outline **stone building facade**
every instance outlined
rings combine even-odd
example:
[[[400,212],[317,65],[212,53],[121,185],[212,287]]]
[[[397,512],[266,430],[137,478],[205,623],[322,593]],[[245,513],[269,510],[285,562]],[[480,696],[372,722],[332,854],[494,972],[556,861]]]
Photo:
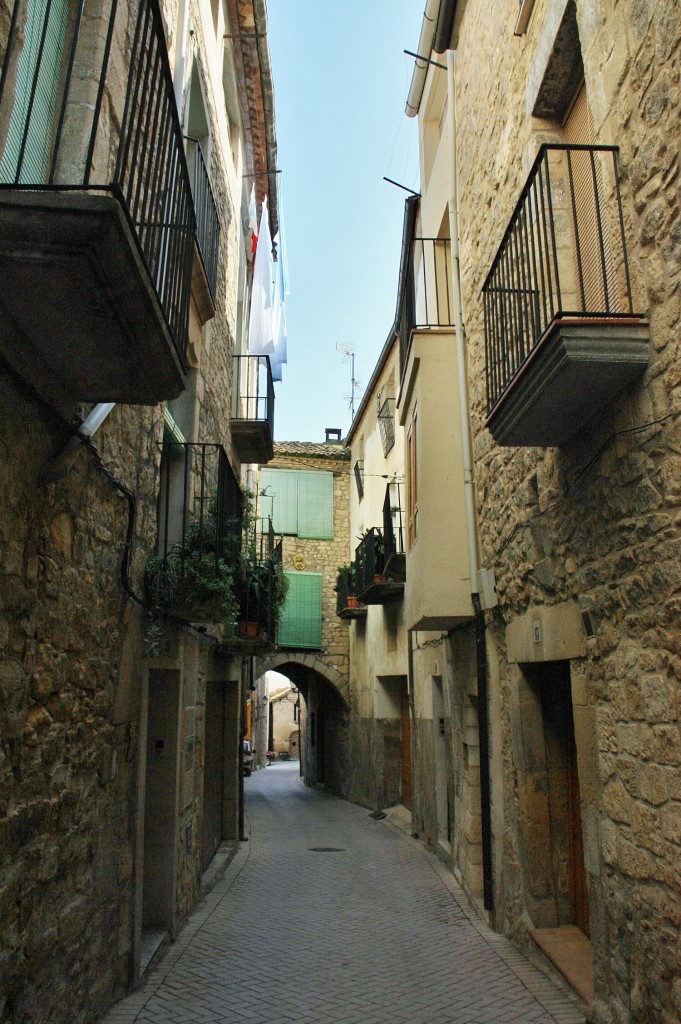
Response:
[[[158,4],[85,5],[81,22],[70,17],[70,4],[53,4],[45,38],[55,47],[18,65],[16,55],[29,45],[28,19],[44,18],[44,5],[0,2],[0,56],[8,68],[0,104],[0,178],[5,185],[32,184],[37,189],[2,188],[0,200],[4,289],[0,319],[0,821],[0,1021],[93,1021],[140,979],[152,946],[173,936],[200,894],[202,873],[219,845],[225,857],[237,842],[243,685],[241,652],[209,627],[168,620],[161,628],[150,614],[144,587],[145,565],[157,551],[163,519],[164,443],[184,452],[193,444],[225,449],[237,490],[241,456],[230,429],[233,354],[244,350],[248,274],[243,215],[250,189],[243,176],[258,175],[258,201],[269,192],[271,215],[276,218],[276,187],[265,184],[276,154],[273,124],[263,110],[272,79],[241,32],[249,18],[265,33],[264,5],[197,2]],[[19,96],[34,71],[55,101],[36,109],[29,127]],[[133,114],[134,81],[140,75],[150,85]],[[102,83],[99,108],[77,90]],[[168,233],[151,241],[154,208]],[[90,190],[80,177],[88,150],[91,138]],[[127,158],[137,169],[125,177],[124,131],[129,129]],[[96,73],[80,74],[86,55]],[[248,90],[237,91],[246,65]],[[122,128],[127,95],[130,121]],[[145,145],[156,158],[141,160]]]
[[[338,436],[324,442],[277,442],[267,471],[281,471],[292,476],[321,473],[331,475],[331,488],[326,498],[311,490],[309,498],[300,497],[312,510],[328,498],[332,510],[327,529],[302,529],[283,535],[283,567],[291,582],[278,639],[276,654],[256,659],[255,674],[259,682],[255,700],[261,703],[264,696],[264,672],[274,669],[288,677],[301,692],[300,755],[303,778],[311,787],[321,783],[336,794],[348,797],[350,769],[347,735],[347,716],[350,703],[348,625],[337,618],[335,586],[337,567],[347,561],[349,545],[349,456]],[[275,531],[280,533],[279,506],[284,489],[275,476],[266,476],[261,469],[258,484],[262,515],[272,515]],[[294,605],[298,585],[303,586],[307,578],[319,579],[319,591],[310,598],[310,604]],[[295,626],[309,610],[310,616],[305,623],[319,628],[316,635],[296,632]],[[323,533],[323,537],[308,537],[306,533]],[[259,763],[265,752],[258,750]]]
[[[418,64],[408,103],[419,113],[422,144],[423,207],[433,209],[435,234],[457,234],[474,474],[478,564],[495,575],[498,606],[485,612],[484,661],[489,695],[476,705],[488,728],[489,795],[482,794],[482,838],[491,848],[491,872],[487,906],[497,926],[530,950],[571,935],[593,958],[593,989],[562,959],[598,1024],[668,1022],[679,1019],[679,785],[681,760],[678,657],[678,342],[679,306],[678,88],[681,21],[677,5],[599,0],[538,0],[512,6],[471,1],[439,4],[422,40],[449,69]]]

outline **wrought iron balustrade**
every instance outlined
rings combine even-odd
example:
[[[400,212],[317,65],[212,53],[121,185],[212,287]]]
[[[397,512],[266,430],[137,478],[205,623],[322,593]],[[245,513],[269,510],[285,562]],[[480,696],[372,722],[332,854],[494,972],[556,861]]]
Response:
[[[413,235],[404,245],[401,273],[401,293],[398,299],[399,307],[400,356],[402,370],[405,364],[413,330],[453,327],[453,317],[451,249],[449,238],[428,238]]]
[[[274,388],[269,356],[257,355],[234,355],[233,393],[233,420],[267,423],[273,436],[274,424]]]
[[[14,0],[0,79],[0,139],[0,188],[35,190],[108,192],[121,202],[153,285],[179,359],[184,366],[195,225],[194,210],[161,13],[158,0],[140,0],[135,6],[113,0],[79,0],[71,18],[66,0]]]
[[[355,570],[356,592],[359,597],[374,584],[375,577],[383,573],[384,565],[384,551],[382,531],[378,528],[371,528],[365,533],[355,551]]]
[[[388,569],[392,557],[398,555],[403,556],[405,552],[405,532],[404,513],[402,505],[402,497],[403,485],[397,482],[391,482],[387,485],[383,508],[383,535],[384,563]]]
[[[495,407],[555,321],[574,318],[609,320],[641,316],[634,311],[618,173],[618,147],[546,144],[541,147],[519,198],[483,288],[488,414]]]
[[[212,298],[215,302],[217,285],[220,226],[216,202],[199,140],[186,136],[187,152],[191,186],[195,212],[197,241]]]

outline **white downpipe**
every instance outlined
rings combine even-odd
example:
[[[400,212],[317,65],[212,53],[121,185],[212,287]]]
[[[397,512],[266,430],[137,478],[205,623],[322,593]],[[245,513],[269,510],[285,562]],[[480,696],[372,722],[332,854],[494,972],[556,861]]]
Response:
[[[450,149],[449,156],[448,207],[452,262],[452,288],[461,430],[463,457],[467,536],[472,594],[480,594],[479,562],[477,545],[473,472],[472,449],[468,411],[468,395],[460,280],[460,267],[458,221],[458,195],[455,96],[456,51],[447,50],[447,95],[448,99],[447,120]]]
[[[78,429],[78,434],[70,437],[64,446],[44,467],[41,474],[41,481],[45,484],[55,483],[67,474],[85,443],[85,439],[90,439],[99,428],[114,408],[116,403],[100,403],[95,405]]]
[[[440,4],[440,0],[426,0],[426,5],[423,16],[422,25],[418,46],[416,52],[422,57],[430,59]],[[413,117],[418,114],[429,65],[424,61],[416,60],[409,92],[406,103],[405,112],[408,117]]]
[[[115,406],[115,403],[100,403],[95,405],[79,428],[79,433],[89,438],[96,432]]]

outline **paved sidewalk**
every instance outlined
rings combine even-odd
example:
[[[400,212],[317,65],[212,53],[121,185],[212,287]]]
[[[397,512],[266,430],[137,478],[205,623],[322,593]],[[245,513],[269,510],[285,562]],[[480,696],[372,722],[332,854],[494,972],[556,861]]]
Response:
[[[459,888],[423,846],[386,822],[372,820],[366,810],[302,786],[297,765],[283,763],[257,772],[245,782],[250,842],[243,845],[220,882],[197,909],[161,963],[146,978],[141,989],[117,1005],[105,1019],[108,1024],[342,1024],[584,1024],[584,1011],[508,942],[482,924]]]

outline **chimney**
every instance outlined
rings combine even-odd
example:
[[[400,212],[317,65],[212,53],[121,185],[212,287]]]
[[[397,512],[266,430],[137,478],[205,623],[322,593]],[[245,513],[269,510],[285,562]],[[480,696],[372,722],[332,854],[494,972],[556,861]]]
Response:
[[[341,434],[341,428],[325,428],[325,443],[329,443],[338,444],[342,443]]]

